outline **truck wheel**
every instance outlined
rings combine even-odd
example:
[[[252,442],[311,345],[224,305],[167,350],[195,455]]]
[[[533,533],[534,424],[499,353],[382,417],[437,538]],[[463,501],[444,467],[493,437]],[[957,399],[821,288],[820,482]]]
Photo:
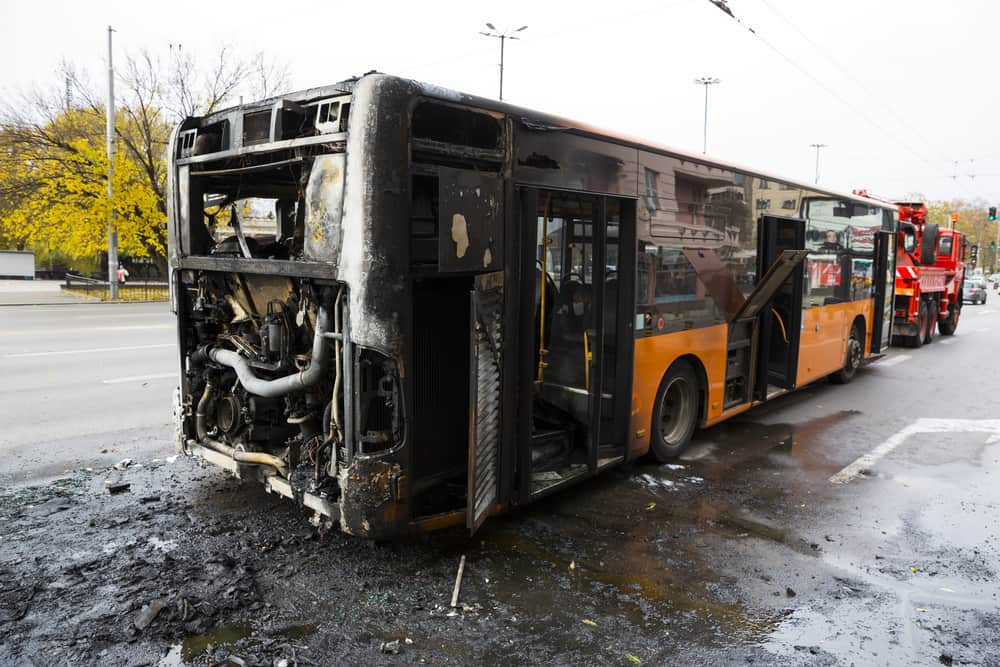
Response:
[[[667,371],[657,394],[652,421],[650,450],[655,459],[660,462],[666,462],[678,456],[688,445],[696,427],[699,411],[698,407],[699,383],[693,367],[687,360],[677,360]]]
[[[926,327],[928,316],[926,303],[921,303],[918,312],[917,333],[909,338],[910,342],[910,347],[917,348],[922,347],[924,340],[924,334]]]
[[[924,334],[924,344],[930,344],[933,340],[933,333],[935,329],[935,324],[938,319],[938,315],[937,308],[935,308],[935,302],[932,301],[927,304],[927,325]]]
[[[847,344],[844,367],[838,371],[828,376],[831,382],[837,384],[847,384],[852,380],[861,364],[863,356],[863,346],[864,334],[856,324],[852,328]]]
[[[948,316],[943,320],[939,321],[938,326],[938,330],[941,335],[952,336],[956,331],[961,309],[957,304],[951,304],[948,308]]]

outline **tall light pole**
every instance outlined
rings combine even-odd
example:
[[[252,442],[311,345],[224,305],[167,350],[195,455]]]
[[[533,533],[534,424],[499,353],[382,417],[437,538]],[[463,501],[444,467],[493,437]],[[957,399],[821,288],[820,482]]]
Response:
[[[815,174],[815,183],[818,184],[819,178],[819,163],[820,149],[828,146],[829,145],[818,143],[814,143],[809,146],[816,148]]]
[[[504,60],[504,49],[505,41],[509,39],[514,40],[520,39],[514,34],[524,31],[529,26],[525,25],[512,31],[502,32],[498,31],[492,23],[487,22],[485,25],[489,28],[490,32],[481,31],[480,34],[489,37],[500,39],[500,62],[499,69],[500,73],[499,82],[499,99],[503,101],[503,82]]]
[[[119,294],[117,278],[118,253],[114,211],[113,186],[114,157],[115,147],[114,143],[115,131],[114,81],[114,73],[112,57],[112,37],[113,29],[109,24],[108,29],[108,87],[106,132],[107,154],[108,161],[107,172],[107,185],[108,205],[107,224],[108,246],[107,260],[108,264],[109,298],[117,301]]]
[[[720,79],[706,76],[694,80],[694,83],[700,85],[704,86],[705,93],[704,112],[703,135],[703,154],[707,153],[707,120],[708,98],[708,89],[710,85],[722,83]]]

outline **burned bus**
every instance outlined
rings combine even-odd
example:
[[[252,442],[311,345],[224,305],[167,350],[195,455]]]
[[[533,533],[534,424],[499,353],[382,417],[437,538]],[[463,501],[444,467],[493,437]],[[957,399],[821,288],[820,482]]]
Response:
[[[830,192],[602,131],[568,120],[395,77],[376,74],[187,119],[174,130],[169,149],[169,246],[171,306],[177,316],[182,381],[175,398],[179,448],[286,496],[349,533],[376,538],[464,523],[474,532],[488,516],[524,504],[645,454],[664,461],[681,453],[694,432],[817,379],[848,382],[864,359],[882,352],[890,334],[895,212],[868,199]]]

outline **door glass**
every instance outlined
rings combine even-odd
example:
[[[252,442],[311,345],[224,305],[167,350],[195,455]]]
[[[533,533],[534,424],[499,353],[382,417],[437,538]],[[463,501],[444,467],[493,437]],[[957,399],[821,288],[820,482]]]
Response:
[[[884,286],[883,316],[881,336],[883,347],[888,346],[893,315],[893,307],[895,283],[895,277],[894,264],[896,236],[892,233],[883,234],[885,241],[884,257],[883,261],[887,269],[882,279],[885,281]]]
[[[607,200],[605,240],[606,238],[603,307],[603,374],[601,390],[602,400],[602,421],[610,419],[614,414],[614,393],[618,369],[616,350],[618,343],[618,323],[622,321],[619,312],[619,272],[620,207],[618,200]]]
[[[538,259],[538,277],[545,276],[545,339],[547,352],[538,376],[540,384],[575,389],[585,395],[589,385],[589,370],[587,359],[594,327],[594,295],[593,198],[551,194],[541,198],[538,225],[537,255]]]

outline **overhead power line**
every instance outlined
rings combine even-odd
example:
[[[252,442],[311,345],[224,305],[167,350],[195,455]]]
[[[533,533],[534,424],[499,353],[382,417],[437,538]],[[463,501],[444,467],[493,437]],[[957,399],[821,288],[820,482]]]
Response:
[[[726,0],[707,0],[714,6],[719,9],[741,27],[751,33],[773,52],[806,77],[885,136],[901,146],[908,152],[934,171],[946,178],[951,178],[951,175],[946,173],[943,168],[917,151],[906,141],[893,134],[867,113],[853,104],[832,88],[778,48],[760,34],[756,29],[745,23],[733,13]],[[982,195],[963,187],[968,195],[975,197]]]
[[[796,32],[846,78],[862,89],[870,98],[878,100],[878,96],[864,83],[843,66],[823,48],[810,38],[808,34],[775,8],[768,0],[760,0],[771,12],[777,16]],[[883,108],[893,116],[898,123],[905,126],[915,135],[929,147],[934,143],[927,139],[921,132],[908,122],[891,107],[887,104],[882,104]],[[942,157],[942,162],[948,162],[948,158]],[[934,151],[945,155],[941,150]]]

